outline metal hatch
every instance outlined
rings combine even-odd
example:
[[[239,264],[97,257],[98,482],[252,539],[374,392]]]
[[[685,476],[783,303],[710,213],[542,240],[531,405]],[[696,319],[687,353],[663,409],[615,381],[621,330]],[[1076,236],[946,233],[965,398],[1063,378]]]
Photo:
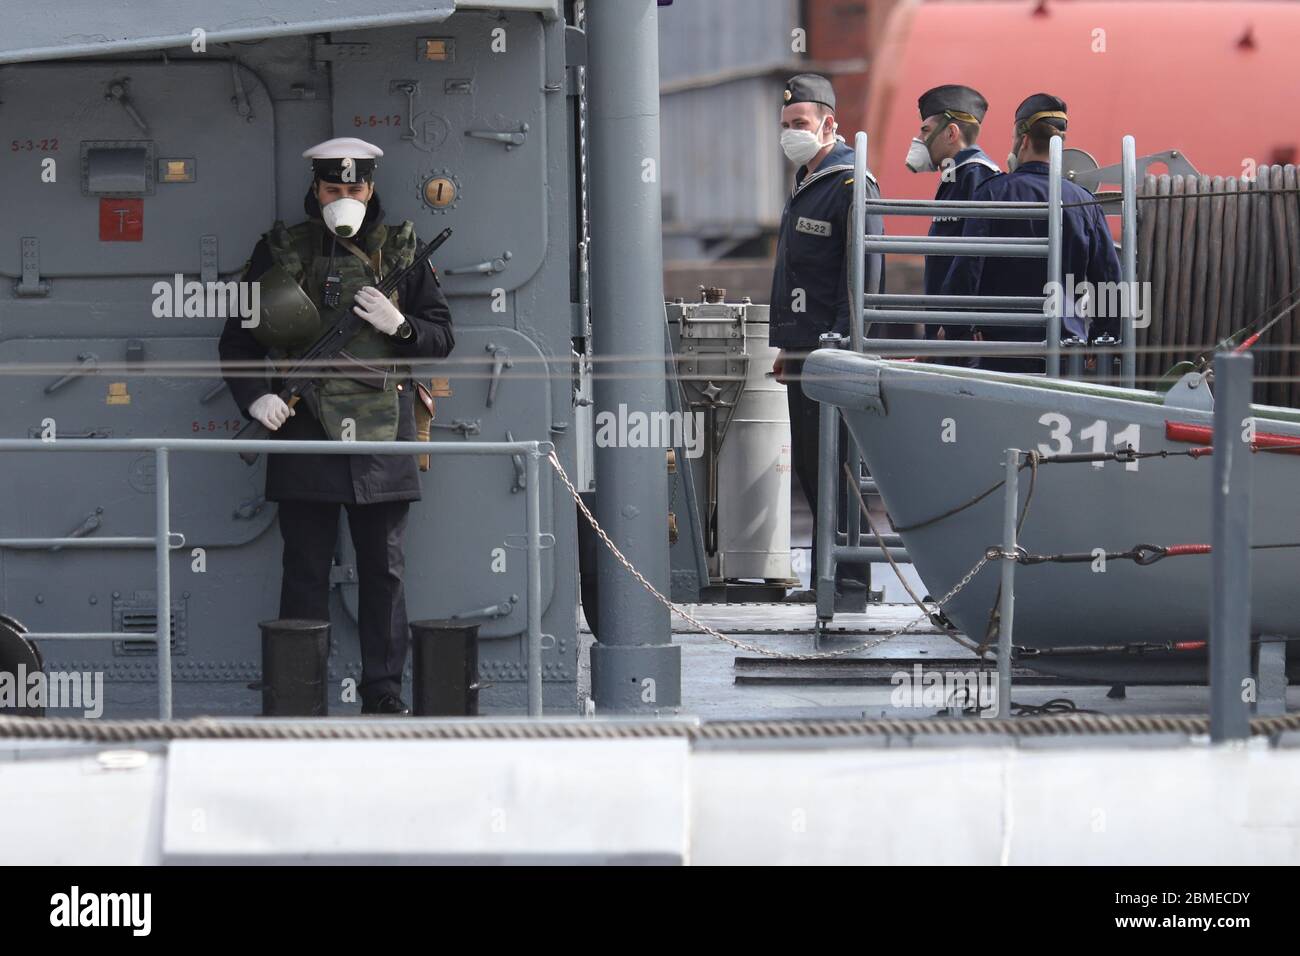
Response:
[[[254,73],[214,54],[214,59],[163,62],[47,63],[0,67],[0,99],[4,100],[5,149],[0,154],[0,178],[33,185],[12,191],[5,200],[7,235],[33,241],[30,264],[17,240],[0,246],[0,276],[17,278],[33,267],[58,290],[59,278],[81,276],[172,278],[176,273],[211,279],[240,269],[275,204],[274,106],[269,92]],[[188,169],[189,178],[172,181],[157,175],[156,166],[164,162]],[[133,204],[134,231],[112,222],[119,203]],[[250,113],[243,117],[232,102],[237,76]],[[53,181],[37,179],[44,161],[53,161]],[[234,169],[241,170],[238,189],[227,188]],[[211,202],[215,189],[223,191],[221,204]],[[146,317],[150,300],[141,293]]]

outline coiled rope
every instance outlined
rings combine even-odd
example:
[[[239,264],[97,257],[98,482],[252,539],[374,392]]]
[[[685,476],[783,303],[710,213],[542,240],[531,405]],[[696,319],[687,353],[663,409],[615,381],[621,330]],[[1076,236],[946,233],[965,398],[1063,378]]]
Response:
[[[1137,262],[1139,283],[1149,283],[1147,326],[1137,330],[1138,377],[1149,382],[1160,378],[1175,362],[1196,359],[1207,346],[1230,337],[1241,328],[1244,318],[1269,312],[1268,304],[1291,305],[1300,282],[1300,178],[1295,165],[1259,167],[1255,178],[1214,176],[1147,175],[1139,186]],[[1292,312],[1254,350],[1259,356],[1255,400],[1260,403],[1296,407],[1300,401],[1300,312]]]

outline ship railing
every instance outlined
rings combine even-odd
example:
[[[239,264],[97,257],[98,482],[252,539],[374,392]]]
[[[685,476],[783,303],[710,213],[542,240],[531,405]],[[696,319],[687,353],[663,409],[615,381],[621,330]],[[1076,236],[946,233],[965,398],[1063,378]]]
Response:
[[[173,717],[173,679],[171,653],[171,552],[186,545],[185,536],[171,529],[169,456],[172,451],[186,453],[371,455],[508,456],[524,460],[526,582],[526,649],[529,716],[542,716],[542,573],[541,550],[554,544],[552,535],[541,532],[540,462],[554,450],[551,442],[525,441],[453,443],[437,441],[341,441],[201,439],[188,438],[60,439],[56,438],[0,439],[0,453],[45,452],[153,452],[154,461],[155,527],[153,536],[0,538],[0,549],[127,548],[153,548],[155,552],[156,619],[155,632],[22,632],[23,639],[35,641],[94,640],[98,641],[155,640],[157,651],[159,714],[164,721]]]
[[[1049,148],[1049,193],[1047,202],[992,202],[969,200],[869,199],[866,194],[868,135],[859,131],[855,141],[854,194],[849,226],[851,243],[848,285],[850,308],[850,347],[886,356],[939,355],[1043,356],[1048,376],[1060,376],[1062,347],[1066,349],[1069,376],[1082,378],[1085,341],[1061,335],[1063,296],[1022,296],[1002,297],[867,293],[867,253],[956,256],[1031,257],[1047,259],[1047,278],[1051,288],[1062,289],[1061,261],[1063,214],[1061,194],[1062,140],[1054,135]],[[875,235],[866,233],[867,215],[942,216],[958,218],[1047,220],[1047,237],[948,237]],[[1044,327],[1043,342],[944,342],[940,340],[866,339],[867,322],[896,322],[929,325],[965,324],[991,326]],[[1134,137],[1125,135],[1122,144],[1121,183],[1121,277],[1124,290],[1136,288],[1136,217],[1137,163]],[[1136,364],[1133,295],[1122,295],[1119,343],[1121,385],[1134,387]]]
[[[848,292],[850,307],[849,348],[887,357],[1001,355],[1045,358],[1047,376],[1060,375],[1062,347],[1066,349],[1069,376],[1083,377],[1085,340],[1061,337],[1063,296],[969,296],[865,292],[879,286],[874,257],[869,278],[867,253],[958,256],[1033,257],[1046,259],[1049,288],[1062,289],[1061,261],[1063,214],[1061,193],[1062,139],[1054,135],[1050,144],[1048,202],[996,202],[965,200],[867,199],[868,136],[860,131],[855,138],[854,196],[851,208]],[[835,406],[823,406],[820,418],[818,496],[816,521],[817,579],[813,582],[819,623],[834,618],[835,568],[840,562],[868,565],[881,555],[875,536],[862,534],[862,518],[854,489],[838,478],[840,414]],[[1048,237],[947,237],[875,235],[866,233],[867,215],[945,216],[962,218],[1046,220]],[[926,339],[865,338],[867,321],[939,325],[962,324],[1044,329],[1044,341],[979,342]],[[1121,275],[1126,291],[1136,289],[1136,150],[1133,136],[1123,138],[1121,210],[1122,228]],[[1133,387],[1136,368],[1132,294],[1121,296],[1120,379],[1128,387]],[[852,455],[862,495],[879,494],[859,455]],[[897,564],[911,560],[898,540],[885,542]],[[823,346],[843,347],[840,336],[823,336]],[[1098,362],[1099,375],[1105,378],[1110,358]]]

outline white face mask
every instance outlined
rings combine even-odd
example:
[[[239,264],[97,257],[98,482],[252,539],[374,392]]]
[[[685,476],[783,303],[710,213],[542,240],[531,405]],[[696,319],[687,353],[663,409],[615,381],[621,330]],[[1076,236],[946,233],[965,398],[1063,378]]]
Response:
[[[353,236],[360,228],[366,215],[366,204],[352,198],[341,198],[327,204],[322,208],[323,219],[327,227],[338,236],[346,238]]]
[[[790,161],[797,165],[804,165],[812,159],[823,147],[818,135],[808,130],[787,129],[782,132],[780,142],[783,150]]]
[[[913,138],[909,147],[905,163],[908,169],[914,173],[933,171],[937,168],[934,163],[926,143],[918,138]]]

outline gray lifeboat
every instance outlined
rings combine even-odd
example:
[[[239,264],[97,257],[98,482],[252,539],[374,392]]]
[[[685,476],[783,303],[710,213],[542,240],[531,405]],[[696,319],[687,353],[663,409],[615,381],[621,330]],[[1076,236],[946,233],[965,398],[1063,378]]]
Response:
[[[1161,393],[1105,385],[887,360],[846,351],[820,350],[808,358],[806,390],[812,397],[840,408],[920,577],[936,598],[952,589],[1002,537],[1003,497],[998,491],[965,506],[1002,481],[1005,448],[1052,454],[1117,450],[1186,452],[1197,444],[1210,445],[1212,402],[1206,385]],[[1179,683],[1205,680],[1212,561],[1207,553],[1175,554],[1149,563],[1110,559],[1099,572],[1089,563],[1044,562],[1017,569],[1015,644],[1046,652],[1032,666],[1068,677]],[[1043,464],[1038,471],[1019,543],[1032,555],[1124,551],[1142,543],[1158,547],[1209,544],[1211,460],[1176,453],[1170,457],[1082,464]],[[1291,635],[1300,623],[1300,547],[1300,511],[1292,504],[1300,466],[1295,454],[1260,454],[1255,462],[1253,496],[1252,635]],[[944,609],[956,626],[977,641],[985,636],[999,585],[995,567],[986,566]],[[1300,411],[1253,405],[1256,435],[1283,444],[1300,438]],[[1052,654],[1053,649],[1122,644],[1129,648],[1117,653]],[[1032,482],[1020,480],[1022,509]]]

